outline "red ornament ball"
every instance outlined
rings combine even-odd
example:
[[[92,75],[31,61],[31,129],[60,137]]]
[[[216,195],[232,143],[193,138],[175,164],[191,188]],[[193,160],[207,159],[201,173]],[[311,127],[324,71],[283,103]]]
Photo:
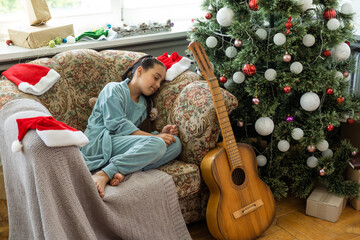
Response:
[[[324,168],[320,169],[319,172],[320,176],[325,176],[326,174],[326,172]]]
[[[221,76],[219,80],[220,80],[221,83],[226,83],[227,82],[227,78],[225,76]]]
[[[345,100],[345,98],[341,96],[342,97],[338,97],[337,100],[338,105],[339,104],[342,104]]]
[[[345,43],[349,46],[350,46],[350,42],[349,41],[345,41]]]
[[[350,75],[348,71],[344,71],[343,74],[343,76],[346,78],[350,76],[348,75]]]
[[[336,18],[337,14],[335,9],[333,9],[327,8],[329,9],[325,9],[323,13],[323,18],[327,20],[329,20],[333,18]]]
[[[326,89],[326,94],[331,95],[334,93],[333,89],[329,87],[329,88]]]
[[[348,118],[347,121],[349,124],[353,124],[354,123],[354,119],[352,118]]]
[[[209,20],[210,18],[211,20],[212,16],[210,13],[206,13],[205,18]]]
[[[308,144],[307,149],[309,152],[314,152],[316,149],[315,145],[309,145]]]
[[[287,93],[291,92],[291,87],[289,86],[285,86],[283,89],[284,92]]]
[[[245,64],[243,67],[243,73],[248,76],[252,76],[256,73],[256,69],[255,65],[249,64]]]
[[[331,50],[327,50],[329,49],[325,50],[324,49],[323,54],[326,58],[327,57],[331,56]]]
[[[252,99],[252,101],[254,105],[258,105],[260,101],[257,97],[256,97]]]
[[[334,125],[331,124],[327,126],[327,131],[333,131],[334,129]]]
[[[13,45],[13,42],[10,40],[6,40],[6,44],[9,46]]]
[[[249,3],[249,8],[254,11],[257,11],[258,10],[258,6],[259,2],[258,0],[250,0]]]
[[[242,41],[240,39],[236,39],[234,42],[234,45],[237,47],[241,47],[242,45]]]

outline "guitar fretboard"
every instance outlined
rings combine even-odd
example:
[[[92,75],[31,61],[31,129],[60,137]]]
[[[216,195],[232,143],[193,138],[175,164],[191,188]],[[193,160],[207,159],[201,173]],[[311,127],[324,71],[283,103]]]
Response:
[[[242,166],[241,156],[240,156],[229,118],[226,107],[217,78],[215,76],[213,70],[205,52],[201,44],[199,43],[193,43],[188,47],[193,53],[196,60],[200,68],[202,76],[205,78],[208,83],[212,96],[220,127],[223,138],[223,141],[225,149],[226,150],[231,168]]]
[[[214,105],[217,115],[223,138],[224,145],[228,155],[231,166],[234,168],[242,165],[241,157],[240,156],[235,138],[226,107],[217,78],[213,77],[215,78],[207,79],[210,89],[214,103]]]

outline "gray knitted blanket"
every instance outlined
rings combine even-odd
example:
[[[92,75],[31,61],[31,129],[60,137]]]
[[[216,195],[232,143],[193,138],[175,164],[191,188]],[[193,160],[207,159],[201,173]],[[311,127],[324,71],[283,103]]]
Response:
[[[0,151],[3,164],[9,216],[10,239],[49,239],[82,239],[86,240],[95,239],[122,239],[126,240],[139,239],[169,240],[174,239],[191,239],[180,211],[175,187],[171,176],[158,170],[139,172],[130,175],[117,187],[107,186],[105,190],[105,196],[102,200],[99,194],[78,148],[74,146],[53,148],[46,147],[34,130],[29,130],[22,142],[24,146],[21,152],[11,153],[11,144],[18,136],[16,121],[17,118],[51,115],[42,105],[32,100],[21,100],[9,101],[0,111]]]

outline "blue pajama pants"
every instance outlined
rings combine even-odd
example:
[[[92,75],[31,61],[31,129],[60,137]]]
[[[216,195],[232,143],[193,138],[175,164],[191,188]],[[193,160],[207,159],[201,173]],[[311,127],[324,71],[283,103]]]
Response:
[[[124,175],[141,170],[147,170],[156,168],[176,158],[181,153],[181,142],[179,138],[175,136],[176,141],[167,147],[163,139],[153,136],[130,135],[128,136],[112,136],[112,155],[110,159],[109,164],[101,169],[112,179],[115,173],[119,172]]]

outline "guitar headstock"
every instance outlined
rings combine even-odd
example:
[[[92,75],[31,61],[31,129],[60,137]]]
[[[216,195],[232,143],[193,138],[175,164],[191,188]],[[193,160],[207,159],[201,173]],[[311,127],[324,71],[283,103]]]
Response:
[[[207,80],[208,80],[215,77],[213,69],[211,64],[201,43],[199,42],[191,42],[188,47],[188,48],[193,54],[198,65],[200,69],[201,75]]]

